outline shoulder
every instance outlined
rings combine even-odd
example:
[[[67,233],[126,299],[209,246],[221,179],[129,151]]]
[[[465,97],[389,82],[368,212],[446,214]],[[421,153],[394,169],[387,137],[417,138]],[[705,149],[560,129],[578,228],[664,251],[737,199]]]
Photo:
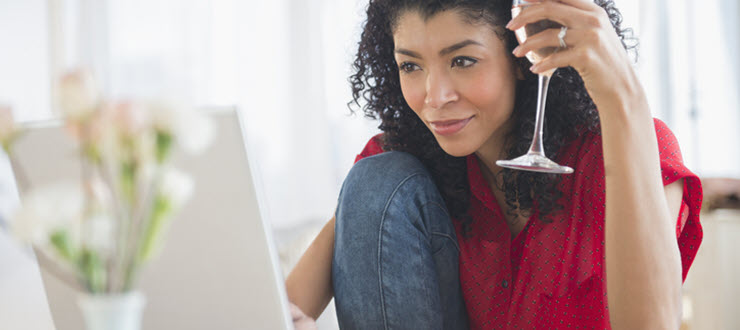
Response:
[[[357,155],[355,159],[355,163],[360,160],[364,158],[372,156],[384,152],[383,147],[384,144],[383,139],[384,141],[383,133],[379,133],[371,138],[366,144],[362,151]]]
[[[683,160],[677,138],[667,125],[662,121],[656,118],[654,121],[661,162],[667,161],[679,163],[683,163]]]
[[[661,162],[669,161],[673,162],[684,163],[677,138],[668,126],[660,119],[654,118],[653,120]],[[601,137],[600,130],[595,132],[586,132],[580,138],[573,141],[565,150],[565,154],[571,153],[576,155],[581,158],[587,155],[592,155],[602,157],[603,153],[602,137]]]
[[[603,151],[602,137],[599,129],[594,132],[587,132],[575,139],[562,150],[559,160],[566,164],[571,164],[577,174],[586,174],[590,177],[604,176]],[[659,119],[653,119],[656,136],[656,141],[659,151],[659,155],[662,178],[665,186],[679,179],[696,176],[685,166],[677,138],[671,130],[664,122]]]

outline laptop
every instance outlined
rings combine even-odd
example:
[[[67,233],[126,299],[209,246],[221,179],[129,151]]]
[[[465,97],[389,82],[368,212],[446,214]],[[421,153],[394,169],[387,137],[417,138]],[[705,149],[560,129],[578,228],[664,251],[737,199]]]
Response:
[[[196,182],[193,196],[171,223],[161,254],[142,269],[136,287],[145,294],[147,302],[143,313],[142,326],[143,330],[176,329],[293,329],[287,298],[270,226],[263,215],[254,163],[248,156],[240,112],[233,107],[206,111],[216,125],[214,142],[201,155],[189,156],[178,149],[173,151],[172,164],[189,174]],[[14,150],[18,165],[22,166],[32,186],[37,186],[61,180],[79,178],[80,166],[71,138],[67,136],[59,121],[29,123],[27,133],[19,140]],[[43,281],[51,313],[57,330],[76,330],[85,328],[77,302],[78,293],[53,276],[41,267]],[[26,187],[19,187],[20,197],[24,195]]]

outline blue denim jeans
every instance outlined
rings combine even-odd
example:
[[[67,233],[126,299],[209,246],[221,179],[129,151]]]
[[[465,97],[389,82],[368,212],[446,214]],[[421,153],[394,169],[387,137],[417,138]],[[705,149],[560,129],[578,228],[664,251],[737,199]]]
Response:
[[[345,180],[340,194],[336,214],[335,243],[332,267],[332,278],[338,322],[341,329],[467,329],[467,316],[459,281],[458,264],[459,250],[453,225],[442,198],[428,171],[418,159],[408,153],[398,152],[386,152],[356,162]]]

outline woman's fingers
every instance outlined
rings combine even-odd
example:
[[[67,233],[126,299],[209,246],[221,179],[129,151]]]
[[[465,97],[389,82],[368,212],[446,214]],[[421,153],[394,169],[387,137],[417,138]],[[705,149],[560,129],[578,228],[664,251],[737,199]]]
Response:
[[[540,55],[548,55],[531,67],[531,71],[537,74],[545,73],[557,68],[571,67],[577,71],[594,103],[600,108],[605,104],[615,104],[622,101],[618,99],[640,88],[635,82],[635,76],[626,53],[618,35],[614,29],[606,12],[603,8],[594,4],[589,0],[544,0],[544,2],[529,7],[507,25],[509,30],[517,30],[523,26],[543,20],[555,21],[567,27],[564,38],[565,48],[560,48],[559,29],[550,29],[528,37],[514,52],[516,56],[522,56],[530,52],[546,49]],[[543,54],[557,46],[559,51],[549,54]]]
[[[548,47],[560,47],[560,41],[558,36],[561,32],[561,29],[548,29],[527,38],[525,42],[520,44],[513,52],[517,57],[522,57],[531,51],[535,52]],[[583,31],[567,29],[563,40],[566,45],[571,48],[578,44],[581,39],[580,36]]]
[[[299,319],[305,316],[305,314],[300,310],[301,309],[291,302],[289,305],[291,316],[293,320]]]
[[[548,29],[527,37],[514,51],[514,55],[520,57],[525,55],[529,52],[535,52],[545,49],[559,48],[558,51],[548,56],[532,68],[533,72],[538,73],[545,72],[554,68],[571,66],[577,69],[585,69],[589,66],[586,55],[593,54],[599,54],[591,57],[602,57],[613,50],[614,37],[604,32],[613,30],[605,11],[590,0],[547,0],[527,7],[521,14],[510,21],[506,28],[515,30],[529,24],[544,20],[550,20],[559,23],[567,28],[563,37],[563,42],[567,48],[562,49],[560,39],[561,29]]]
[[[290,302],[290,311],[294,326],[296,330],[316,330],[316,324],[314,320],[307,316],[301,311],[299,307]]]
[[[600,7],[593,2],[595,1],[589,0],[557,0],[558,2],[578,8],[582,10],[591,11],[593,11],[597,9],[601,9],[601,7]]]
[[[594,60],[593,56],[590,56],[590,50],[586,48],[580,49],[568,49],[556,52],[546,57],[529,69],[534,73],[538,74],[553,69],[571,66],[575,69],[580,72],[583,66],[592,65]]]

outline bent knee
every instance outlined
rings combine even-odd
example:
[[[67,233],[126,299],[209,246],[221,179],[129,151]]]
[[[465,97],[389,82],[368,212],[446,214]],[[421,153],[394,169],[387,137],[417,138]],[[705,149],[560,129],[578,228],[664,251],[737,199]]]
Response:
[[[409,208],[421,208],[426,203],[422,201],[434,201],[438,204],[444,204],[430,174],[421,161],[409,153],[392,151],[365,158],[356,163],[345,180],[340,193],[338,210],[343,210],[345,215],[349,213],[355,214],[374,215],[378,218],[390,204],[391,200],[395,200],[399,204]]]
[[[384,209],[388,202],[402,184],[420,185],[410,190],[419,190],[436,189],[429,173],[421,162],[414,156],[408,153],[395,151],[390,151],[362,159],[354,165],[345,179],[340,192],[338,208],[347,212],[375,214]],[[416,180],[408,180],[413,177]]]
[[[397,151],[389,151],[369,157],[363,158],[354,165],[345,179],[345,185],[360,185],[366,189],[363,190],[372,190],[376,191],[395,186],[410,176],[420,174],[425,176],[429,176],[429,172],[419,159],[409,153]]]

